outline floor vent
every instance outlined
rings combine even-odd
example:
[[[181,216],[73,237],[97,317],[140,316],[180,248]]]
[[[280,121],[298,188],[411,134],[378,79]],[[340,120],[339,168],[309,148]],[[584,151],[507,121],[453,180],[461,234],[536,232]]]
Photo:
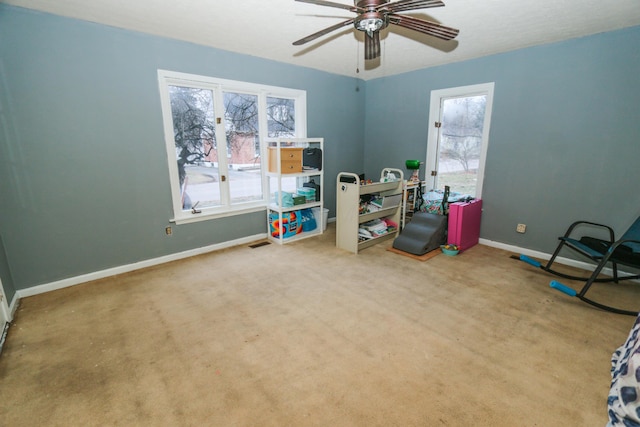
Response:
[[[268,241],[264,241],[262,242],[256,243],[248,246],[251,248],[257,248],[263,246],[268,245],[271,243]]]

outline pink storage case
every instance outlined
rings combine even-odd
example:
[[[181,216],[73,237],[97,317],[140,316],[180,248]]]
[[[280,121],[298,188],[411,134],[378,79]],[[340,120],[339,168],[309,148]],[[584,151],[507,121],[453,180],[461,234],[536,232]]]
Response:
[[[448,231],[448,237],[447,242],[458,246],[461,252],[477,244],[479,241],[482,207],[482,200],[477,199],[469,202],[461,202],[451,203],[449,206]]]

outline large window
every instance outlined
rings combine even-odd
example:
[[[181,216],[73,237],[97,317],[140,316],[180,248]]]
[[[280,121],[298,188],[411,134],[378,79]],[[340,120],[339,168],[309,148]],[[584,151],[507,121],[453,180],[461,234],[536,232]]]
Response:
[[[476,85],[432,91],[429,116],[429,133],[427,149],[426,180],[428,189],[442,190],[447,186],[451,191],[481,199],[484,168],[488,144],[494,83]]]
[[[306,93],[303,91],[159,70],[158,72],[173,202],[174,220],[179,223],[264,209],[269,198],[265,193],[265,154],[268,143],[280,137],[306,137]]]

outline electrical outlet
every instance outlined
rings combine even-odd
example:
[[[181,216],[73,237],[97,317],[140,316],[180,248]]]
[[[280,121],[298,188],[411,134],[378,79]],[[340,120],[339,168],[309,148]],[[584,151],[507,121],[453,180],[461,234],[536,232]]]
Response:
[[[518,224],[516,230],[519,233],[525,233],[526,231],[526,224]]]
[[[171,226],[167,226],[165,229],[165,231],[166,235],[171,236],[172,234],[172,230]]]

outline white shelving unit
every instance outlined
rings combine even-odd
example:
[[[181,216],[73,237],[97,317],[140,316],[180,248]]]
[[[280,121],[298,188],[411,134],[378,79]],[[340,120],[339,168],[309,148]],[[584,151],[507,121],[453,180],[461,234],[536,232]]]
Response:
[[[339,173],[337,179],[337,189],[336,246],[357,254],[361,250],[390,239],[397,237],[400,229],[400,220],[404,179],[402,171],[398,169],[386,168],[381,171],[380,182],[365,184],[360,184],[358,174],[343,172]],[[362,225],[377,219],[387,219],[396,224],[396,228],[384,234],[369,238],[361,238],[358,233]],[[393,199],[394,203],[390,206],[383,204],[381,208],[373,212],[360,211],[363,204],[363,196],[375,196],[379,199],[386,197]],[[391,181],[386,181],[389,173],[394,174],[395,180]]]
[[[281,244],[318,235],[323,233],[323,190],[324,142],[323,138],[282,138],[268,145],[267,189],[270,201],[267,211],[268,240]],[[306,197],[297,193],[307,191],[312,187],[305,187],[305,183],[317,183],[316,197],[291,206],[284,206],[285,192],[297,198]],[[316,227],[312,230],[307,230],[307,223],[302,221],[305,209],[310,209],[314,216]],[[307,156],[307,152],[314,155]]]

